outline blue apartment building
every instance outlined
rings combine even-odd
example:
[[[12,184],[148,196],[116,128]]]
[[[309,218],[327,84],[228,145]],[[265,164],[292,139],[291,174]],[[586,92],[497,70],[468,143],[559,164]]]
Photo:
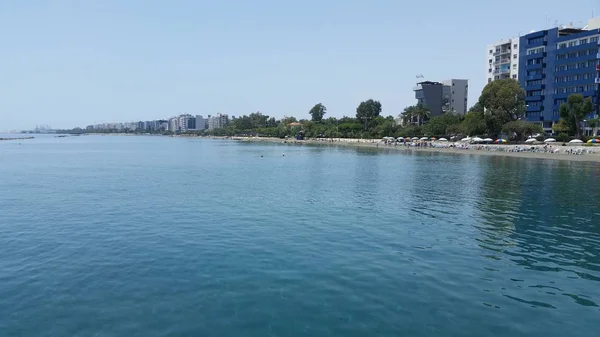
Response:
[[[540,123],[547,132],[551,132],[552,125],[559,120],[559,106],[566,101],[568,96],[573,93],[579,93],[586,97],[592,97],[596,108],[598,101],[598,72],[600,68],[597,64],[600,57],[599,49],[600,29],[587,30],[572,28],[562,28],[558,27],[528,34],[519,38],[519,71],[518,75],[520,84],[526,91],[526,101],[527,107],[526,120]],[[588,118],[594,117],[595,111]]]

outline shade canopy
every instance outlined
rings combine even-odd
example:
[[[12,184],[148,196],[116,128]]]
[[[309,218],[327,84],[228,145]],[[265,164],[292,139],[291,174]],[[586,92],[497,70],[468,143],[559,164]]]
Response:
[[[527,143],[531,143],[536,142],[536,139],[534,138],[530,138],[525,141]]]
[[[556,142],[556,139],[552,138],[549,138],[543,141],[546,143]]]
[[[570,143],[583,143],[583,141],[579,139],[574,139],[569,142]]]

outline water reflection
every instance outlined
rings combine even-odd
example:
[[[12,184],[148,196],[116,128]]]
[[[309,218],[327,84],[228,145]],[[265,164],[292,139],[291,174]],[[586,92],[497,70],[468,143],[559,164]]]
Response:
[[[600,282],[600,225],[593,219],[597,216],[599,185],[589,185],[599,167],[592,165],[574,165],[570,162],[548,161],[528,161],[505,157],[490,157],[483,174],[480,197],[475,202],[481,222],[478,228],[482,235],[478,240],[480,247],[490,252],[483,254],[489,259],[488,268],[499,271],[496,277],[507,281],[503,274],[509,269],[502,261],[509,261],[527,271],[524,277],[508,281],[523,283],[515,287],[521,289],[518,296],[512,295],[506,282],[500,282],[505,297],[522,303],[541,307],[554,308],[560,299],[550,299],[547,295],[563,296],[582,306],[597,306],[600,301],[600,291],[582,290],[577,280]],[[545,273],[558,273],[553,277],[546,277]],[[544,302],[530,298],[543,298]]]

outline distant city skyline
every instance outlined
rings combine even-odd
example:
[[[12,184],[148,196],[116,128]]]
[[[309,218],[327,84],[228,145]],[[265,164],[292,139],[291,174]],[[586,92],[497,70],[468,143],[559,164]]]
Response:
[[[330,117],[353,116],[359,102],[372,98],[381,101],[384,115],[396,116],[407,106],[414,104],[413,88],[416,82],[461,77],[469,80],[469,107],[475,103],[484,85],[482,58],[486,46],[501,39],[524,35],[533,30],[549,29],[556,24],[583,23],[600,10],[599,1],[583,0],[571,7],[558,0],[545,1],[540,14],[540,4],[513,0],[503,2],[503,8],[514,8],[509,17],[488,15],[497,8],[493,3],[471,2],[457,11],[457,3],[441,1],[404,3],[390,0],[366,2],[333,0],[324,3],[311,0],[283,3],[275,0],[207,2],[185,0],[169,3],[136,0],[126,1],[107,0],[74,4],[66,1],[41,2],[17,1],[3,3],[0,12],[0,29],[11,34],[2,35],[3,55],[0,82],[0,130],[32,129],[37,124],[49,124],[56,128],[71,128],[95,123],[155,119],[182,113],[205,115],[211,110],[238,116],[257,111],[279,118],[285,115],[306,116],[315,103],[324,103]]]

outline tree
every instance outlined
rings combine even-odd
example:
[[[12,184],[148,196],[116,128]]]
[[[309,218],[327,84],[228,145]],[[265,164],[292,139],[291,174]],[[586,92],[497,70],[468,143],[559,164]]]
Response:
[[[591,97],[585,98],[580,94],[570,94],[566,102],[560,105],[559,112],[561,118],[564,119],[570,130],[577,138],[581,138],[581,129],[580,122],[583,121],[586,116],[593,111],[593,105]]]
[[[323,104],[319,103],[318,103],[311,109],[309,113],[311,116],[312,121],[315,122],[320,123],[326,113],[326,108]]]
[[[520,87],[519,83],[513,79],[502,79],[488,83],[484,88],[478,102],[481,108],[485,109],[484,118],[489,134],[496,135],[500,132],[503,125],[511,121],[515,121],[523,117],[526,110],[525,97],[525,93],[524,89]]]
[[[425,121],[427,121],[431,115],[430,111],[426,105],[420,103],[416,105],[415,110],[415,114],[417,118],[418,124],[419,125],[423,125]]]
[[[442,136],[449,135],[448,129],[453,125],[457,125],[461,123],[462,119],[462,116],[450,113],[446,113],[439,116],[432,117],[428,122],[423,128],[426,135],[433,136]]]
[[[539,124],[529,122],[522,120],[512,121],[507,123],[502,126],[502,131],[508,134],[513,134],[514,132],[517,136],[517,139],[524,140],[525,135],[532,135],[536,133],[543,133],[544,131],[543,127]]]
[[[414,124],[416,119],[417,125],[423,125],[426,120],[431,116],[430,112],[426,105],[420,103],[413,106],[406,107],[401,116],[404,124]]]
[[[483,135],[486,131],[486,126],[484,114],[485,113],[477,111],[472,108],[465,116],[462,123],[464,132],[469,136],[479,135]]]
[[[372,120],[379,116],[382,110],[381,103],[372,99],[370,99],[360,103],[356,110],[356,118],[361,122],[365,123],[365,127],[367,125],[368,121]]]

